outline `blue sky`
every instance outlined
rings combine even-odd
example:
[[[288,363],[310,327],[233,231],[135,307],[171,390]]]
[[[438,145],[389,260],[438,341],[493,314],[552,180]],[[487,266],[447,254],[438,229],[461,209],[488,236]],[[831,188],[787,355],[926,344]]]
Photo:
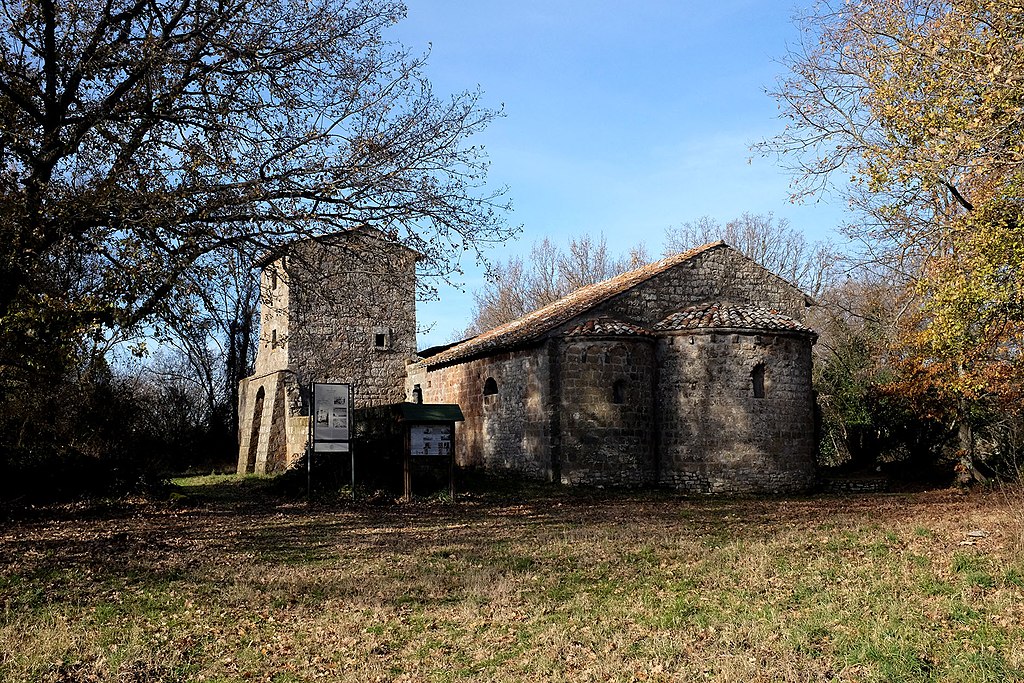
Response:
[[[426,71],[438,95],[481,87],[487,106],[504,106],[505,115],[474,141],[486,145],[491,162],[490,179],[496,185],[508,185],[514,208],[507,221],[524,229],[518,240],[488,252],[493,261],[527,251],[535,240],[548,236],[561,243],[580,233],[604,234],[613,253],[624,252],[640,241],[658,255],[666,227],[708,215],[724,222],[746,211],[782,216],[811,239],[839,241],[835,231],[844,218],[839,200],[796,205],[788,202],[790,178],[774,158],[763,158],[750,151],[750,145],[782,129],[776,102],[765,93],[783,70],[778,60],[798,37],[792,19],[798,5],[754,0],[608,2],[597,0],[519,0],[515,1],[407,0],[408,17],[393,29],[393,37],[414,50],[431,49]],[[467,262],[463,288],[442,287],[439,301],[419,303],[419,323],[433,328],[420,336],[420,348],[453,340],[469,321],[473,290],[483,282],[483,267]]]

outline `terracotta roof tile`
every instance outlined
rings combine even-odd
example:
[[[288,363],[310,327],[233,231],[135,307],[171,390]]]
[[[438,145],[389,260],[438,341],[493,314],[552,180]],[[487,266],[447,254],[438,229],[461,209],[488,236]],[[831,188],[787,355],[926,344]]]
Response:
[[[537,340],[546,333],[606,300],[630,289],[712,248],[724,245],[723,241],[717,241],[666,258],[601,282],[583,287],[556,301],[517,319],[476,336],[424,360],[425,365],[432,366],[455,362],[490,353],[511,348]]]
[[[718,328],[775,331],[793,331],[813,333],[811,329],[806,327],[796,320],[777,311],[749,306],[730,305],[721,303],[711,303],[688,307],[669,316],[652,327],[656,331],[675,331]]]
[[[564,333],[564,336],[652,336],[651,332],[643,327],[612,318],[599,318],[586,321]]]

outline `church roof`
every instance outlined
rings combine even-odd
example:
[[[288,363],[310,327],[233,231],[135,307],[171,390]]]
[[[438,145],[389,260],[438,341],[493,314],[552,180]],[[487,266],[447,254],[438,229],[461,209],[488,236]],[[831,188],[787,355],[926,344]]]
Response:
[[[707,303],[688,307],[669,316],[653,326],[654,331],[679,331],[705,329],[735,329],[769,331],[785,331],[813,333],[813,331],[793,318],[773,310],[750,306],[733,305],[722,303]]]
[[[663,259],[601,282],[585,286],[554,302],[512,321],[455,345],[433,356],[424,359],[424,363],[431,366],[456,362],[536,341],[548,332],[599,304],[715,247],[726,246],[722,240],[703,245]]]
[[[651,332],[643,327],[616,319],[607,317],[588,320],[572,328],[563,334],[568,337],[583,336],[652,336]]]

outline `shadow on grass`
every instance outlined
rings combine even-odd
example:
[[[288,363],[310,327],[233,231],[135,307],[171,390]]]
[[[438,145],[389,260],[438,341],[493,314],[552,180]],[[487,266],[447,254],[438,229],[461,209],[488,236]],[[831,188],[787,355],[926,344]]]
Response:
[[[0,529],[0,601],[12,609],[36,610],[46,605],[80,603],[121,591],[165,590],[172,585],[210,587],[251,575],[250,566],[328,568],[347,563],[379,562],[381,558],[425,557],[442,571],[469,566],[528,568],[538,558],[507,554],[507,544],[534,539],[570,544],[575,540],[625,537],[649,540],[703,538],[715,543],[772,537],[797,525],[808,526],[854,518],[884,521],[887,515],[905,515],[912,506],[934,504],[936,498],[888,494],[852,497],[833,496],[741,499],[683,497],[670,492],[653,490],[633,491],[569,488],[512,479],[463,478],[454,503],[428,499],[400,505],[391,498],[351,499],[339,493],[307,501],[304,496],[283,496],[278,479],[263,477],[212,476],[178,480],[169,501],[136,501],[79,509],[59,508]]]

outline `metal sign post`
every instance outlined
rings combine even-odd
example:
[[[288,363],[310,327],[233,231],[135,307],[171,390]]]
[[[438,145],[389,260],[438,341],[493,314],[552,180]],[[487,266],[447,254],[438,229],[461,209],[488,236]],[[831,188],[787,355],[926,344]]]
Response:
[[[313,452],[313,413],[312,409],[313,401],[313,397],[315,390],[315,385],[310,383],[309,391],[310,401],[310,415],[308,423],[308,432],[306,446],[307,472],[307,503],[311,503],[312,498],[311,493],[311,476]]]
[[[316,453],[349,453],[352,459],[352,489],[354,497],[355,476],[354,469],[355,461],[351,442],[353,418],[353,410],[351,385],[347,383],[319,383],[313,382],[311,387],[310,432],[310,454],[308,459],[307,490],[311,493],[311,477],[312,459]]]

